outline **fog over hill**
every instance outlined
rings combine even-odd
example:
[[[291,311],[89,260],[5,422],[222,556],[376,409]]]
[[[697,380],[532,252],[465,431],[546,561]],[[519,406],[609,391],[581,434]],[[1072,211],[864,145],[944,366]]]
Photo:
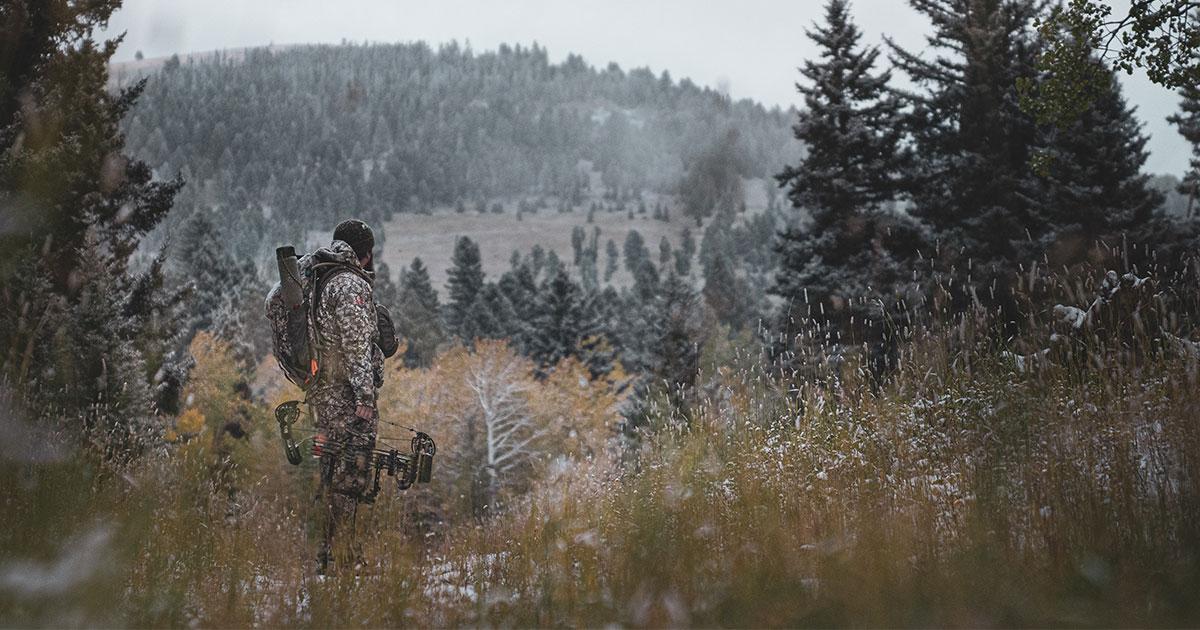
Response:
[[[405,214],[505,212],[496,221],[513,222],[516,214],[578,212],[581,224],[588,209],[628,214],[651,199],[669,207],[683,177],[698,163],[718,165],[740,181],[769,178],[800,151],[789,130],[793,114],[745,100],[734,102],[719,92],[642,69],[596,68],[574,54],[558,65],[550,62],[544,48],[514,46],[480,54],[453,44],[434,49],[423,43],[389,45],[301,46],[236,50],[116,65],[113,79],[124,84],[153,73],[142,98],[125,120],[129,148],[166,178],[178,172],[188,182],[169,221],[177,224],[196,211],[212,212],[238,254],[261,258],[280,242],[306,242],[309,231],[326,231],[340,219],[353,214],[379,225]]]

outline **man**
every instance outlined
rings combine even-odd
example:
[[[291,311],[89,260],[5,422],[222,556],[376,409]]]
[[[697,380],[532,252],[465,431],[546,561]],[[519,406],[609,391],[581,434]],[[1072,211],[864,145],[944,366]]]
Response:
[[[383,353],[380,348],[377,308],[372,295],[374,238],[371,228],[361,220],[346,220],[336,227],[331,246],[312,255],[318,292],[312,305],[318,361],[318,379],[307,391],[307,401],[311,406],[321,441],[321,503],[324,509],[323,537],[318,558],[318,571],[325,572],[329,561],[350,562],[357,552],[353,544],[353,528],[357,505],[370,480],[369,451],[374,448],[377,434],[377,388],[382,385]],[[335,550],[334,541],[339,532],[345,534]],[[322,267],[321,262],[333,262]]]

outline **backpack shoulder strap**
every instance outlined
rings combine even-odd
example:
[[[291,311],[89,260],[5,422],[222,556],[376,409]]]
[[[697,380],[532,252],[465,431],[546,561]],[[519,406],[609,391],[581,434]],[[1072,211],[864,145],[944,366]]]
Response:
[[[343,263],[328,262],[315,264],[313,270],[312,294],[310,300],[310,307],[314,312],[320,305],[325,287],[331,279],[344,273],[353,273],[361,278],[371,286],[371,282],[368,276],[359,268]]]
[[[364,279],[370,287],[370,279],[358,268],[341,262],[325,262],[315,264],[312,269],[312,279],[308,310],[310,346],[313,350],[315,361],[314,379],[319,380],[320,376],[324,371],[324,358],[325,338],[320,328],[318,314],[325,287],[331,279],[344,273],[353,273]]]

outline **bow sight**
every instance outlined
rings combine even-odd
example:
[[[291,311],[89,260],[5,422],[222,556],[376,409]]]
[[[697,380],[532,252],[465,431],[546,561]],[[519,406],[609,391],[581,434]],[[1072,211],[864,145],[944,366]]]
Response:
[[[373,502],[381,487],[381,476],[386,470],[387,476],[396,477],[398,490],[404,490],[416,483],[428,483],[431,478],[433,458],[436,452],[436,446],[430,435],[402,426],[415,434],[410,443],[411,452],[402,453],[394,448],[385,449],[353,447],[326,439],[318,433],[298,443],[294,437],[293,427],[301,415],[300,401],[287,401],[278,406],[275,411],[288,462],[294,465],[301,465],[302,459],[300,444],[311,439],[313,446],[313,454],[317,457],[331,457],[347,464],[360,465],[365,460],[373,469],[373,488],[361,497],[364,502]],[[401,426],[391,422],[382,421],[393,426]]]

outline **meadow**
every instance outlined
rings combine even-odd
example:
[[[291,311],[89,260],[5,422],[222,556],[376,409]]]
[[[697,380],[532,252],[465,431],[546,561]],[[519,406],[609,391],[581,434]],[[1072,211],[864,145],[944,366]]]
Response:
[[[0,486],[6,525],[0,535],[0,604],[5,625],[96,626],[600,626],[1107,626],[1194,625],[1200,618],[1200,509],[1197,479],[1200,451],[1200,346],[1167,330],[1180,310],[1196,308],[1195,276],[1117,277],[1087,273],[1041,286],[1062,303],[1033,313],[1027,335],[1004,337],[986,311],[937,320],[912,330],[893,372],[881,383],[853,356],[811,362],[803,378],[765,372],[761,358],[737,341],[719,340],[706,347],[699,384],[685,406],[651,403],[650,421],[633,445],[613,446],[622,394],[604,383],[583,384],[567,404],[528,380],[529,405],[560,421],[585,406],[593,434],[611,446],[568,451],[546,461],[497,513],[470,516],[453,507],[462,490],[449,484],[456,458],[450,416],[432,411],[463,408],[448,391],[483,350],[449,349],[428,370],[391,368],[384,403],[406,422],[422,414],[440,445],[433,484],[401,494],[389,487],[358,522],[368,566],[328,577],[313,576],[313,466],[288,467],[266,403],[237,396],[239,375],[221,342],[202,334],[192,346],[198,361],[173,438],[128,466],[105,465],[80,444],[7,416],[9,445],[42,443],[43,448],[6,449]],[[249,432],[235,441],[220,426],[236,416]],[[446,404],[413,401],[436,384]],[[496,357],[511,356],[501,341],[484,348]],[[267,395],[280,400],[292,393],[280,386]]]

